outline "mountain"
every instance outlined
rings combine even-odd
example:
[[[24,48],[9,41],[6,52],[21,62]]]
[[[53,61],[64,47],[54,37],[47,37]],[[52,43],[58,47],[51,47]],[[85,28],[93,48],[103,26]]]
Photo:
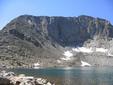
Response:
[[[82,61],[87,62],[91,64],[93,66],[113,66],[113,62],[112,64],[113,58],[112,52],[113,46],[112,48],[113,38],[113,28],[112,24],[108,21],[104,19],[96,18],[89,16],[81,15],[83,16],[73,17],[66,17],[50,16],[52,17],[46,16],[37,16],[27,15],[23,15],[14,19],[5,26],[0,32],[0,63],[3,65],[17,67],[17,66],[28,67],[32,67],[34,63],[38,63],[40,67],[41,66],[43,67],[64,66],[80,66],[84,62]]]

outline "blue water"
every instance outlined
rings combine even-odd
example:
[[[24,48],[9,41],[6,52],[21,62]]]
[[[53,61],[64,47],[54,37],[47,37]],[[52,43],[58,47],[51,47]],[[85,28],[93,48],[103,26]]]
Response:
[[[56,85],[113,85],[113,67],[104,67],[100,68],[92,67],[75,67],[71,68],[67,67],[69,68],[49,68],[33,69],[27,69],[21,68],[15,69],[11,69],[11,71],[13,71],[18,74],[25,74],[29,76],[41,77],[45,77],[52,80],[53,81],[59,84]]]

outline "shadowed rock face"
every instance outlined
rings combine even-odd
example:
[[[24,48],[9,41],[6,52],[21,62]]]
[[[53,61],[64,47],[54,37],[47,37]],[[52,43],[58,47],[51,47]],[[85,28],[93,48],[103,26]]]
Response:
[[[36,16],[23,15],[11,21],[3,30],[4,31],[6,31],[15,36],[20,38],[21,39],[25,39],[31,41],[33,40],[29,39],[32,37],[30,36],[37,36],[35,37],[39,39],[39,37],[40,35],[42,40],[42,37],[47,40],[48,38],[51,39],[59,44],[66,46],[71,45],[77,45],[81,43],[82,43],[88,39],[92,39],[95,35],[101,37],[113,37],[112,30],[113,32],[113,26],[107,21],[102,19],[90,17],[88,16],[70,17],[52,17],[42,16],[34,17]]]
[[[40,62],[42,65],[47,66],[51,66],[51,63],[53,64],[52,66],[59,66],[59,64],[54,60],[58,59],[63,56],[62,54],[64,50],[64,47],[68,47],[85,46],[89,46],[104,47],[109,47],[108,45],[106,46],[113,36],[113,26],[106,20],[98,18],[95,18],[88,16],[70,17],[57,17],[39,16],[23,15],[16,18],[6,25],[0,32],[0,60],[7,61],[9,61],[5,64],[10,65],[23,66],[23,65],[27,66],[30,65],[35,62]],[[93,44],[90,45],[91,42],[96,42],[92,45]],[[100,44],[102,42],[105,44]],[[67,64],[65,65],[69,65],[71,64]]]

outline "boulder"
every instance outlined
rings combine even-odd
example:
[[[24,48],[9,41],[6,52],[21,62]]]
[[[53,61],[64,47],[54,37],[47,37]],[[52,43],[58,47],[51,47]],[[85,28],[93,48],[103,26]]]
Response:
[[[0,85],[14,85],[12,84],[11,84],[9,79],[5,78],[1,78],[0,76]]]

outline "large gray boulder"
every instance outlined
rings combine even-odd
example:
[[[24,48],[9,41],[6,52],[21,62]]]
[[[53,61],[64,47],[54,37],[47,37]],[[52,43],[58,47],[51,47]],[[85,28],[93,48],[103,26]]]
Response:
[[[9,79],[0,77],[0,85],[14,85],[12,84],[11,84]]]

